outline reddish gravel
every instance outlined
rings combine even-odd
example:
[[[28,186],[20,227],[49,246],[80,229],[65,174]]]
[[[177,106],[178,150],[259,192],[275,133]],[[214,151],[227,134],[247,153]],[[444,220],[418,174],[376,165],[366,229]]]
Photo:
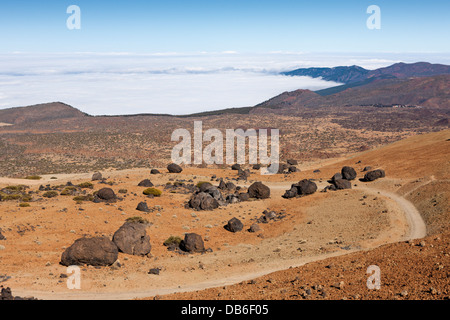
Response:
[[[253,280],[240,283],[235,285],[194,292],[152,297],[151,299],[184,300],[281,300],[324,299],[339,300],[344,299],[353,300],[357,299],[368,300],[445,300],[450,299],[450,231],[442,234],[431,236],[424,239],[382,246],[374,250],[356,253],[312,263],[300,267],[278,272]],[[381,271],[381,288],[377,290],[368,290],[367,285],[367,280],[370,275],[366,273],[369,265],[377,265]]]

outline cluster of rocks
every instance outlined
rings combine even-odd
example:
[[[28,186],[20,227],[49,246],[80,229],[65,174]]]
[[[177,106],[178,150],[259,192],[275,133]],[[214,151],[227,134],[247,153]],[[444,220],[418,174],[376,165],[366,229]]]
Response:
[[[189,180],[190,183],[185,182],[187,181],[181,180],[176,180],[178,181],[167,183],[164,187],[164,189],[171,193],[176,193],[187,194],[192,193],[198,191],[198,187],[192,183],[192,180]]]
[[[259,224],[266,224],[272,221],[278,221],[286,217],[286,213],[284,212],[276,213],[278,212],[272,211],[264,210],[262,215],[258,218],[256,220],[246,231],[254,233],[261,230]],[[227,231],[235,233],[244,230],[244,225],[238,218],[234,217],[234,218],[230,219],[224,227]]]
[[[329,181],[330,185],[326,187],[323,191],[325,192],[329,190],[333,191],[346,189],[350,189],[352,188],[351,181],[355,179],[356,179],[357,175],[356,170],[353,168],[348,166],[344,166],[341,170],[341,172],[334,175],[333,176]]]
[[[4,301],[23,300],[29,300],[29,301],[33,300],[37,300],[37,299],[33,297],[27,298],[23,298],[19,296],[13,296],[12,291],[9,287],[5,288],[2,286],[0,286],[0,301]]]
[[[282,197],[286,199],[287,199],[304,196],[312,194],[316,192],[317,191],[317,187],[316,183],[311,180],[305,179],[297,183],[291,185],[291,188],[285,192],[285,193]]]
[[[213,210],[217,208],[222,205],[226,204],[222,194],[219,189],[208,182],[204,182],[192,196],[188,202],[187,207],[196,210]]]
[[[117,260],[119,251],[130,255],[145,256],[151,252],[150,238],[146,231],[146,225],[138,222],[130,222],[126,221],[114,234],[112,240],[104,236],[89,238],[86,237],[78,239],[62,253],[61,259],[60,263],[65,266],[77,265],[110,266]]]
[[[277,213],[278,212],[272,211],[264,210],[262,215],[256,220],[258,224],[259,223],[264,223],[264,224],[268,223],[272,221],[279,221],[285,218],[286,217],[286,213],[285,212],[281,212]]]
[[[210,249],[206,249],[203,239],[199,234],[193,233],[185,233],[184,239],[177,237],[171,237],[169,242],[167,240],[164,244],[168,249],[169,251],[173,251],[180,254],[205,253],[213,251]]]
[[[186,206],[188,208],[196,210],[212,210],[216,209],[220,206],[224,206],[228,204],[232,204],[250,200],[250,198],[262,199],[266,199],[270,197],[270,188],[260,182],[256,182],[251,185],[246,192],[241,192],[241,188],[235,185],[231,182],[225,182],[221,179],[218,188],[207,181],[201,184],[191,197]]]

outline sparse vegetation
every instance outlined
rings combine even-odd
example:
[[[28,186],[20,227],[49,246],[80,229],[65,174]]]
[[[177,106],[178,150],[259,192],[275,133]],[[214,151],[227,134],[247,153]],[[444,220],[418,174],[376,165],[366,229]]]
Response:
[[[154,188],[148,188],[143,191],[144,196],[145,195],[152,195],[156,197],[160,197],[162,195],[162,191],[158,189]]]
[[[145,224],[149,224],[149,221],[146,219],[139,216],[134,216],[136,217],[131,217],[126,219],[126,222],[138,223]]]
[[[93,189],[94,186],[93,185],[91,182],[85,182],[78,185],[78,187],[82,188],[86,188]]]
[[[41,180],[42,178],[41,176],[35,175],[29,175],[31,176],[27,176],[23,179],[32,180]]]
[[[179,246],[182,240],[180,237],[176,236],[171,236],[166,240],[164,241],[163,245],[166,246]]]
[[[58,192],[53,190],[49,191],[46,191],[42,196],[46,198],[53,198],[57,196],[58,196]]]

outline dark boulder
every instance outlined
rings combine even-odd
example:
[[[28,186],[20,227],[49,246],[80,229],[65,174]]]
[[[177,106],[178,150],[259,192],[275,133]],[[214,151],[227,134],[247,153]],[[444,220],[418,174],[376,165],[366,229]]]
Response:
[[[294,198],[298,195],[297,190],[298,190],[296,186],[292,186],[294,187],[291,187],[291,189],[285,191],[285,192],[282,197],[287,199]]]
[[[357,174],[354,168],[347,166],[346,166],[342,168],[341,173],[343,179],[350,180],[350,181],[356,179]]]
[[[101,173],[99,172],[95,172],[97,173],[94,173],[91,180],[93,181],[102,180],[103,178]]]
[[[2,234],[2,230],[0,228],[0,240],[6,240],[6,237]]]
[[[314,193],[317,191],[317,187],[316,183],[310,180],[306,179],[305,179],[294,185],[292,186],[297,188],[297,194],[300,195],[309,195]]]
[[[343,177],[341,173],[337,173],[335,174],[334,174],[332,178],[330,180],[331,182],[335,182],[334,181],[339,179],[343,179]]]
[[[292,165],[290,166],[294,166],[298,165],[298,161],[297,160],[289,159],[288,161],[287,159],[287,164]]]
[[[148,206],[146,202],[140,202],[137,207],[136,210],[143,212],[150,212],[150,208],[149,210]]]
[[[229,194],[228,196],[227,194],[226,201],[227,203],[232,204],[240,202],[240,200],[238,196],[239,195],[233,194]]]
[[[112,241],[105,237],[96,237],[94,238],[81,238],[77,240],[68,248],[62,254],[60,263],[65,266],[78,265],[83,265],[85,264],[95,266],[110,266],[118,259],[118,248]]]
[[[205,192],[210,188],[214,186],[211,183],[207,182],[203,182],[200,186],[199,188],[200,192]]]
[[[228,223],[223,227],[227,230],[234,233],[237,232],[242,231],[243,227],[243,223],[238,219],[236,218],[232,218],[232,219],[228,221]]]
[[[239,164],[233,164],[231,167],[232,170],[241,170],[241,165]]]
[[[202,237],[200,235],[193,233],[187,233],[186,235],[185,233],[185,238],[180,243],[180,249],[186,252],[192,253],[199,252],[201,253],[206,251]]]
[[[151,169],[150,174],[156,175],[154,174],[160,174],[160,171],[156,169]]]
[[[294,173],[299,171],[297,167],[291,165],[291,166],[288,167],[288,172],[290,173]]]
[[[167,171],[168,169],[169,173],[181,173],[182,171],[182,170],[181,166],[178,165],[174,163],[172,163],[167,166]]]
[[[252,167],[253,170],[260,170],[261,168],[261,164],[254,164]]]
[[[266,199],[270,197],[270,188],[260,182],[254,182],[248,189],[248,193],[250,198],[262,199]]]
[[[241,192],[243,193],[239,193],[238,197],[241,202],[243,201],[247,201],[251,198],[250,197],[248,193]]]
[[[114,192],[111,188],[101,188],[96,194],[96,195],[99,199],[107,201],[116,200],[117,198]]]
[[[151,249],[150,238],[146,232],[146,228],[145,224],[140,223],[136,222],[126,222],[114,233],[113,237],[113,241],[119,250],[124,253],[132,255],[144,256],[150,253]]]
[[[240,169],[238,171],[238,180],[244,180],[246,181],[249,176],[250,178],[250,174],[251,174],[249,169],[244,170]]]
[[[250,232],[254,233],[260,231],[261,229],[259,225],[260,224],[255,223],[253,224],[252,224],[248,230]]]
[[[349,180],[343,179],[337,179],[333,181],[333,185],[339,190],[347,189],[351,189],[352,187],[351,182]]]
[[[370,181],[374,181],[380,178],[384,178],[385,176],[385,171],[381,169],[377,169],[366,173],[363,179],[363,181],[370,182]]]
[[[143,187],[152,187],[154,186],[152,182],[148,179],[144,179],[146,180],[142,180],[138,185],[138,186]]]

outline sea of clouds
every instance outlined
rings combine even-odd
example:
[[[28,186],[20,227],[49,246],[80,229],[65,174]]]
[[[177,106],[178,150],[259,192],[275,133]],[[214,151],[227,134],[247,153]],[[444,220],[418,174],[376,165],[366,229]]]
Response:
[[[341,65],[358,65],[370,69],[387,66],[399,61],[414,62],[417,57],[413,56],[403,59],[396,55],[375,58],[369,55],[325,54],[275,52],[262,54],[247,54],[232,52],[209,53],[203,52],[186,54],[178,53],[161,53],[145,54],[123,53],[67,53],[35,54],[18,52],[16,53],[0,54],[0,109],[58,101],[64,102],[92,115],[107,115],[149,113],[170,114],[184,114],[236,107],[253,106],[283,92],[301,89],[317,90],[337,85],[337,83],[306,77],[291,77],[280,75],[280,72],[306,67],[331,67]]]

